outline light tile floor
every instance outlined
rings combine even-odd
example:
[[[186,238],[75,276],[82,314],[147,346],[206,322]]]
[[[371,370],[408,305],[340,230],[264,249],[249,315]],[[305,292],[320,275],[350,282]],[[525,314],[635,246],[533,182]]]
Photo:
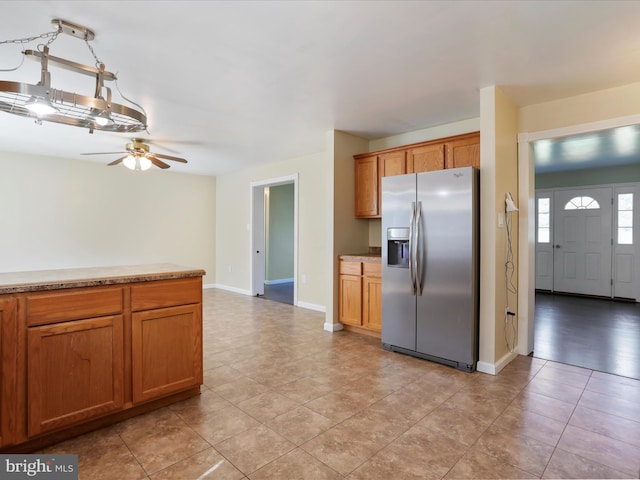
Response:
[[[178,479],[364,479],[593,478],[638,478],[640,473],[640,381],[634,380],[520,355],[496,377],[476,372],[471,374],[429,362],[382,350],[378,340],[347,332],[328,333],[323,330],[324,315],[313,311],[218,290],[204,290],[204,385],[200,396],[47,448],[46,452],[79,454],[80,479]]]

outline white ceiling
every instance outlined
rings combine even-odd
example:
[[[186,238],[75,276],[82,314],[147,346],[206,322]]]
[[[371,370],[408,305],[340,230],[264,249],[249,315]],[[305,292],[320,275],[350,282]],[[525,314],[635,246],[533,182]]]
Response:
[[[496,84],[521,106],[640,81],[640,2],[636,1],[309,1],[3,1],[0,17],[0,40],[18,39],[54,30],[49,21],[58,17],[90,28],[97,34],[92,46],[108,71],[116,72],[121,93],[146,108],[150,134],[134,135],[156,141],[157,152],[187,157],[188,165],[172,164],[172,172],[213,175],[324,150],[326,131],[337,129],[367,138],[378,138],[479,116],[479,89]],[[0,111],[0,149],[107,163],[117,156],[80,156],[81,152],[120,151],[133,135],[98,132],[45,122],[41,124]],[[84,41],[62,34],[50,47],[50,54],[89,65],[95,63]],[[78,84],[78,75],[51,66],[52,87],[93,96],[93,85]],[[0,79],[36,84],[39,79],[38,63],[28,60],[15,72],[0,72]],[[0,45],[0,70],[15,67],[23,60],[20,45]],[[24,48],[36,48],[37,41]]]

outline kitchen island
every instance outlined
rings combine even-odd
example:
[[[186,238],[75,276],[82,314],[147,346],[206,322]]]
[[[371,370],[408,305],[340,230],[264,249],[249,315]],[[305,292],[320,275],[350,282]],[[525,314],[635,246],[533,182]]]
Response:
[[[0,273],[0,451],[25,453],[72,436],[199,394],[202,381],[202,282],[203,270],[168,264],[88,268],[9,273]]]

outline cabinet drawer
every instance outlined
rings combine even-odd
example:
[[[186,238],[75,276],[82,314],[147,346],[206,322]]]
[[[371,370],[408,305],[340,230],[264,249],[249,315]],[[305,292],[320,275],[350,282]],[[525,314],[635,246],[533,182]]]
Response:
[[[365,276],[374,277],[381,277],[381,263],[375,262],[363,262],[363,272]]]
[[[340,261],[340,269],[339,273],[346,275],[362,275],[362,262],[352,261]]]
[[[132,311],[139,311],[172,306],[201,303],[202,299],[202,277],[194,277],[190,278],[173,280],[165,280],[154,282],[147,282],[132,286],[131,291],[131,305]]]
[[[27,324],[31,326],[104,316],[122,313],[123,309],[123,289],[119,287],[97,288],[92,288],[68,291],[57,291],[53,293],[40,293],[28,295],[26,299]]]

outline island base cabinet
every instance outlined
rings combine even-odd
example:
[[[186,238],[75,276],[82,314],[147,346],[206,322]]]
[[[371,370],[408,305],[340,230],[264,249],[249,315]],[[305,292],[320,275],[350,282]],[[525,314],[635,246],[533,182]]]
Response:
[[[66,322],[29,328],[27,337],[28,353],[27,377],[28,381],[28,435],[31,437],[104,415],[122,409],[124,401],[123,384],[124,378],[123,315],[111,316]]]
[[[133,355],[132,362],[133,398],[134,404],[147,401],[202,384],[202,357],[201,308],[199,304],[157,309],[134,313],[132,317],[132,344]]]
[[[7,298],[0,298],[0,446],[12,443],[16,432],[18,419],[16,417],[18,383],[16,363],[17,359],[17,300],[11,296]]]

